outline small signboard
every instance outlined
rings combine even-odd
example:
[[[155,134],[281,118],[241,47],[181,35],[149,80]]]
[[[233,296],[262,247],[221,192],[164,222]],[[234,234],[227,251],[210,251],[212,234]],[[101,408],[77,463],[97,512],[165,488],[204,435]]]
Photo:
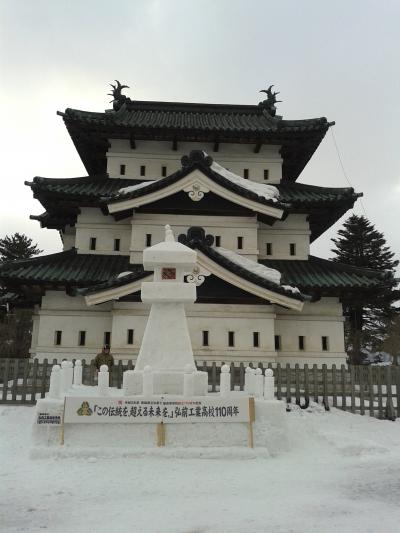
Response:
[[[46,412],[39,412],[38,414],[37,412],[36,424],[41,425],[61,425],[62,423],[62,414],[58,414]]]
[[[250,405],[248,397],[217,398],[201,397],[186,398],[144,397],[132,398],[110,398],[104,397],[94,398],[74,397],[66,397],[65,406],[64,423],[165,423],[169,424],[174,423],[249,422],[251,418]]]

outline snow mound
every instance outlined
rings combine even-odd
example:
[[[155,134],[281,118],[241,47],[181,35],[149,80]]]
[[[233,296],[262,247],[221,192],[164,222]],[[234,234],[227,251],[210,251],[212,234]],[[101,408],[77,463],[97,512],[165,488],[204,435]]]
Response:
[[[241,177],[231,172],[214,161],[211,166],[211,169],[215,172],[234,183],[258,195],[259,196],[271,201],[276,202],[278,201],[279,193],[278,189],[271,185],[263,184],[252,181]]]

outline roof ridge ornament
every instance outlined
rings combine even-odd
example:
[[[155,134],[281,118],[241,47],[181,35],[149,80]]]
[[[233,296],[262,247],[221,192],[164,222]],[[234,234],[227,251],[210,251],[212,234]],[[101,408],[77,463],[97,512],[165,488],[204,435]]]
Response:
[[[182,167],[186,168],[197,164],[198,165],[206,167],[210,167],[213,163],[213,158],[206,153],[205,151],[201,150],[192,150],[189,154],[182,157],[181,160]]]
[[[107,94],[113,97],[113,100],[110,101],[110,103],[113,103],[113,110],[118,111],[122,106],[129,98],[125,95],[122,94],[122,90],[125,88],[130,88],[129,86],[121,84],[118,80],[115,80],[117,85],[110,84],[112,88],[112,92]]]
[[[193,226],[188,229],[187,234],[180,234],[178,237],[178,242],[192,248],[196,247],[198,245],[212,246],[214,242],[214,236],[209,234],[207,236],[203,227]]]
[[[259,103],[259,105],[264,107],[271,116],[275,117],[276,113],[276,106],[275,104],[282,101],[277,100],[276,95],[280,94],[280,92],[273,92],[271,88],[275,86],[274,85],[270,85],[267,90],[261,90],[258,92],[262,92],[267,94],[267,99]]]

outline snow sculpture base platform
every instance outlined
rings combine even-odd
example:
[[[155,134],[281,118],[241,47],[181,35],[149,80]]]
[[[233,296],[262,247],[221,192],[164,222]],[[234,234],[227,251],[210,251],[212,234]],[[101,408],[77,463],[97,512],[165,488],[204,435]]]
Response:
[[[183,390],[184,376],[183,372],[154,371],[153,374],[154,394],[159,395],[167,394],[174,395],[181,395]],[[207,372],[198,371],[193,373],[193,390],[195,396],[206,396],[208,392],[208,376]],[[133,385],[133,390],[134,394],[142,394],[143,381],[142,372],[138,371],[132,375]]]
[[[191,448],[196,449],[195,455],[201,454],[201,449],[240,448],[248,448],[248,423],[232,422],[201,422],[164,424],[165,434],[165,448],[157,448],[156,428],[158,424],[148,423],[134,423],[130,424],[114,423],[110,424],[92,423],[70,423],[63,426],[55,424],[36,424],[39,413],[46,413],[46,416],[62,417],[64,406],[64,400],[46,399],[37,400],[36,416],[33,432],[33,448],[40,454],[42,449],[63,449],[66,454],[81,455],[111,454],[115,452],[139,454],[145,450],[165,450],[173,448],[186,450],[187,457]],[[277,400],[259,400],[255,399],[256,418],[253,425],[254,437],[254,447],[274,455],[284,449],[286,436],[285,425],[285,403]],[[85,392],[95,400],[96,396],[89,390],[94,388],[82,386],[73,390],[72,395],[81,397]],[[119,389],[110,389],[110,395],[106,398],[122,396]],[[209,394],[209,398],[221,398],[218,394]],[[136,401],[141,397],[131,396],[132,401]]]

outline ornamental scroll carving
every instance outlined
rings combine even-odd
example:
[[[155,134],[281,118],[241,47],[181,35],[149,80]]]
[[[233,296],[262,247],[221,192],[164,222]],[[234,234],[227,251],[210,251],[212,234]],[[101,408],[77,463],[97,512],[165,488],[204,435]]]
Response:
[[[201,183],[197,181],[191,184],[183,189],[184,191],[188,193],[189,198],[193,201],[198,201],[202,200],[205,194],[209,192],[209,188],[206,187]]]
[[[186,281],[189,283],[193,283],[197,286],[200,286],[205,281],[205,277],[210,275],[210,272],[200,268],[201,267],[197,266],[193,269],[192,273],[186,276]]]

